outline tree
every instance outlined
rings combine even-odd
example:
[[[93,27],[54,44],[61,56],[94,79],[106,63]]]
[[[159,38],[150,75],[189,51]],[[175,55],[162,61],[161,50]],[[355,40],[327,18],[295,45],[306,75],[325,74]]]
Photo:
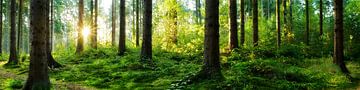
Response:
[[[31,0],[30,25],[32,41],[31,42],[31,47],[29,72],[27,80],[23,89],[26,90],[50,90],[50,82],[48,74],[47,59],[47,48],[43,48],[47,46],[46,43],[48,42],[45,36],[46,36],[48,30],[46,28],[49,22],[47,21],[48,13],[48,9],[50,8],[43,8],[45,7],[49,4],[49,0]]]
[[[238,48],[238,36],[237,21],[237,5],[236,0],[229,0],[229,8],[230,12],[229,10],[230,24],[230,45],[229,43],[230,47],[230,50],[232,50],[236,48]]]
[[[202,20],[201,12],[200,8],[201,10],[201,0],[195,0],[196,8],[195,12],[197,19],[196,18],[196,23],[201,24]]]
[[[23,0],[19,0],[19,4],[18,17],[18,29],[17,27],[18,31],[18,35],[17,44],[17,48],[18,52],[17,55],[20,55],[21,51],[20,45],[23,43],[21,43],[22,37],[22,22],[23,24],[22,18],[23,14],[22,16],[23,10],[22,12],[23,4]]]
[[[240,44],[241,46],[244,45],[245,39],[245,4],[244,0],[240,0],[240,20],[241,18],[240,25],[240,31],[241,29],[240,38]]]
[[[92,12],[93,16],[92,14],[93,18],[92,16],[92,25],[91,38],[90,36],[91,40],[91,47],[95,49],[97,48],[97,23],[98,9],[98,0],[93,0],[96,2],[92,3],[91,7]],[[95,6],[92,7],[92,5],[93,5]]]
[[[199,73],[197,78],[204,79],[222,79],[223,77],[221,73],[220,63],[219,56],[220,51],[219,50],[219,0],[206,0],[205,9],[206,13],[205,22],[205,36],[204,47],[205,45],[204,52],[204,65],[203,65],[201,70]]]
[[[152,0],[143,0],[144,9],[143,22],[143,38],[141,52],[141,60],[144,61],[152,61]]]
[[[3,27],[3,0],[0,0],[0,55],[2,55],[2,35],[3,37],[2,33],[3,29],[2,31]]]
[[[333,62],[339,66],[341,70],[344,74],[349,75],[350,73],[345,64],[344,59],[344,40],[343,19],[343,10],[344,12],[343,5],[343,0],[334,0],[334,16],[335,20],[334,31],[334,49]]]
[[[115,34],[116,36],[115,32],[116,34],[115,28],[116,30],[116,4],[115,0],[112,0],[112,25],[111,38],[112,36],[111,41],[113,46],[115,46]]]
[[[253,42],[254,46],[258,46],[258,38],[259,40],[258,31],[258,4],[257,0],[252,0],[253,2],[252,1],[253,7]]]
[[[125,44],[126,40],[125,37],[126,39],[126,35],[125,28],[126,30],[125,26],[126,22],[125,14],[126,16],[125,11],[125,0],[120,0],[120,31],[119,44],[118,51],[119,49],[118,53],[119,55],[123,55],[125,52],[126,48]]]
[[[78,10],[79,8],[79,12],[78,15],[79,13],[78,20],[78,37],[77,44],[76,53],[79,54],[83,51],[84,47],[83,45],[84,45],[83,35],[82,31],[83,33],[83,24],[84,8],[84,2],[83,0],[79,0],[78,5],[79,5]]]
[[[293,19],[292,21],[293,17],[292,9],[293,1],[291,0],[289,0],[289,19],[290,17],[289,22],[290,22],[289,27],[289,32],[292,32],[293,23]]]
[[[323,34],[323,1],[321,0],[318,2],[320,3],[319,6],[320,10],[319,15],[320,20],[319,23],[320,27],[319,25],[320,29],[320,36],[324,35]]]
[[[135,33],[136,31],[135,36],[136,34],[135,38],[136,42],[136,47],[140,46],[139,45],[139,40],[140,36],[139,38],[140,34],[139,32],[140,26],[139,21],[140,23],[139,19],[140,17],[139,12],[140,2],[139,4],[140,0],[136,0],[136,8],[135,6],[136,12],[136,25],[135,30],[136,28]]]
[[[280,24],[281,26],[280,15],[280,2],[281,4],[280,0],[276,0],[276,19],[277,17],[276,22],[277,36],[277,47],[280,48],[281,44],[281,28]]]
[[[305,0],[306,15],[306,28],[305,37],[305,41],[306,45],[309,45],[309,33],[310,25],[309,27],[310,22],[309,19],[310,19],[309,14],[309,0]]]
[[[10,15],[10,55],[9,60],[7,64],[18,64],[17,52],[16,45],[17,45],[16,42],[16,24],[15,20],[16,14],[15,16],[16,12],[15,5],[16,4],[16,0],[11,0],[10,5],[10,12],[11,10]]]
[[[45,29],[46,30],[45,33],[46,33],[45,38],[47,42],[46,43],[46,47],[45,47],[47,50],[46,49],[47,53],[46,51],[47,55],[46,53],[47,57],[47,63],[50,68],[59,68],[63,66],[60,63],[56,62],[52,55],[52,50],[51,45],[52,47],[51,41],[50,37],[51,39],[50,29],[51,31],[50,26],[51,26],[50,23],[51,22],[50,19],[51,19],[50,14],[50,4],[51,4],[53,0],[50,0],[46,2],[49,2],[47,3],[45,8],[47,8],[46,19],[47,21]]]

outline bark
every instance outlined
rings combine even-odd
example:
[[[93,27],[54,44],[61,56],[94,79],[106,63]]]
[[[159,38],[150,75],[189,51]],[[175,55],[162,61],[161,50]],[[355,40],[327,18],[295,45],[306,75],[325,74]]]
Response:
[[[83,51],[84,47],[83,32],[82,34],[83,30],[83,24],[84,8],[84,0],[79,0],[78,5],[79,5],[78,10],[79,8],[79,12],[78,15],[79,13],[78,24],[78,37],[77,44],[76,53],[79,54]]]
[[[258,31],[258,4],[257,0],[252,0],[253,2],[252,1],[253,7],[253,43],[254,47],[257,46],[258,46],[258,38],[259,40]]]
[[[18,64],[17,51],[16,44],[17,46],[16,42],[17,38],[16,40],[16,23],[15,19],[16,15],[15,16],[16,12],[15,5],[16,4],[16,0],[11,0],[10,9],[11,7],[10,12],[11,10],[10,15],[10,55],[9,60],[7,64]]]
[[[243,46],[245,42],[245,4],[244,0],[240,0],[240,19],[241,17],[240,26],[240,31],[241,29],[240,38],[240,45]]]
[[[276,21],[277,35],[277,47],[280,48],[281,44],[281,28],[280,13],[280,0],[276,0],[276,19],[277,17]]]
[[[238,27],[237,22],[237,5],[236,0],[229,0],[229,8],[230,12],[229,10],[230,24],[230,45],[229,43],[230,50],[232,50],[236,48],[238,48],[238,32],[237,25]]]
[[[344,41],[343,18],[343,10],[344,12],[343,5],[343,0],[334,0],[334,15],[335,19],[334,32],[334,51],[333,62],[338,65],[343,73],[349,75],[347,74],[351,74],[350,73],[345,64],[344,59]]]
[[[305,41],[306,45],[309,45],[309,28],[310,30],[309,21],[310,23],[309,18],[310,18],[309,15],[309,0],[305,0],[306,15],[306,28],[305,37]]]
[[[47,48],[43,48],[47,46],[46,43],[48,42],[45,36],[46,36],[47,28],[49,26],[47,26],[49,22],[47,21],[48,13],[47,9],[50,9],[48,8],[43,8],[46,7],[49,1],[50,0],[31,0],[30,25],[32,41],[31,42],[31,51],[30,56],[31,56],[30,60],[29,73],[28,78],[23,89],[26,90],[50,90],[50,82],[48,74],[47,59]]]
[[[118,51],[119,49],[118,54],[120,55],[124,55],[126,48],[125,44],[126,40],[125,37],[126,39],[126,33],[125,31],[126,27],[125,27],[126,25],[125,14],[126,16],[125,11],[125,0],[120,0],[120,31],[119,44]]]
[[[289,5],[290,3],[289,8],[289,16],[290,20],[289,18],[290,23],[289,26],[290,24],[289,28],[289,32],[292,32],[293,22],[293,16],[292,9],[293,1],[291,0],[289,0]]]
[[[20,55],[21,51],[20,45],[21,46],[22,45],[21,40],[22,42],[22,22],[23,24],[22,17],[22,12],[23,4],[23,0],[19,0],[19,4],[18,17],[18,29],[17,27],[18,31],[18,34],[17,47],[18,52],[17,55]]]
[[[222,74],[221,73],[219,57],[219,0],[206,0],[205,8],[206,12],[205,23],[205,36],[204,47],[205,45],[204,52],[204,64],[202,67],[202,69],[199,74],[201,76],[198,78],[207,79],[214,79],[223,78]]]
[[[287,23],[287,5],[286,7],[287,2],[286,1],[288,0],[283,0],[283,13],[284,19],[283,17],[284,21],[284,24],[286,27]]]
[[[2,39],[3,35],[2,36],[3,27],[2,29],[3,25],[3,15],[2,17],[3,13],[3,0],[0,0],[0,55],[2,55],[2,45],[3,47],[2,43]]]
[[[136,10],[136,34],[135,32],[136,38],[135,36],[136,42],[136,47],[140,46],[139,45],[139,40],[140,36],[139,38],[140,34],[139,31],[140,27],[139,18],[140,18],[139,11],[140,2],[139,4],[140,0],[136,0],[136,8],[135,6]]]
[[[95,49],[97,49],[97,23],[98,9],[98,0],[95,0],[93,10],[94,8],[93,14],[94,12],[93,19],[93,26],[92,31],[91,34],[92,32],[91,41],[91,47]]]
[[[115,32],[116,34],[115,28],[116,30],[116,4],[115,0],[112,0],[112,25],[111,38],[112,36],[111,40],[112,46],[115,46],[115,34],[116,36]]]
[[[320,0],[319,4],[320,3],[319,9],[320,7],[320,15],[319,16],[320,20],[319,25],[320,23],[320,36],[324,35],[323,34],[323,0]]]
[[[141,60],[144,61],[150,61],[151,63],[152,59],[152,0],[143,0],[144,7],[143,22],[143,39],[141,53]]]

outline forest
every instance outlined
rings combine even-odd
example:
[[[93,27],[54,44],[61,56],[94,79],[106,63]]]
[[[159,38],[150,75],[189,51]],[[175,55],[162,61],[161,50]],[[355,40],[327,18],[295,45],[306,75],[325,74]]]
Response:
[[[263,90],[319,90],[355,90],[360,89],[360,0],[0,0],[0,90],[135,90],[161,90],[165,89],[172,90]]]

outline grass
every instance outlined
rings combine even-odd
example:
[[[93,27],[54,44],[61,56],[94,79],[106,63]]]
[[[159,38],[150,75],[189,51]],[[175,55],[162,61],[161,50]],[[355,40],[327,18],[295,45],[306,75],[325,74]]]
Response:
[[[202,63],[201,54],[187,54],[165,51],[158,49],[154,50],[154,66],[142,63],[139,57],[139,48],[128,48],[128,52],[123,56],[117,56],[116,49],[111,47],[100,47],[96,50],[91,49],[86,51],[80,55],[76,55],[71,51],[58,51],[53,54],[56,60],[66,66],[59,69],[52,69],[50,73],[51,81],[54,83],[53,88],[69,88],[58,86],[59,82],[68,83],[80,87],[88,87],[100,89],[111,89],[115,90],[120,89],[211,89],[271,89],[333,89],[356,88],[358,82],[353,82],[340,73],[337,66],[333,65],[331,57],[314,58],[294,57],[294,55],[283,57],[285,53],[279,52],[272,54],[263,50],[258,50],[255,52],[235,52],[230,56],[226,57],[222,57],[222,70],[225,80],[221,81],[206,80],[195,83],[187,83],[182,81],[187,77],[191,77],[199,71]],[[17,89],[21,87],[25,79],[14,79],[9,77],[7,78],[0,78],[0,89]],[[27,73],[28,60],[24,60],[18,68],[1,68],[17,75],[26,77]],[[360,75],[359,63],[350,60],[347,64],[349,68],[353,73],[352,75],[356,78]],[[259,54],[268,56],[258,56]],[[6,60],[1,61],[3,64]]]

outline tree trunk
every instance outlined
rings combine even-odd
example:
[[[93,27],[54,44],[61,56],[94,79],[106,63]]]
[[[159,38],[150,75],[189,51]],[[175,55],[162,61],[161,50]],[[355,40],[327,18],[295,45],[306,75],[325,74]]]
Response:
[[[47,42],[46,43],[47,55],[46,53],[47,57],[47,63],[50,68],[58,68],[62,67],[62,65],[55,61],[52,55],[51,43],[50,34],[51,36],[50,32],[51,28],[50,30],[50,16],[49,18],[50,14],[50,4],[51,2],[48,2],[50,1],[52,0],[50,0],[48,1],[47,1],[48,3],[45,8],[46,8],[46,21],[47,21],[45,29],[46,30],[45,33],[46,33],[45,37]]]
[[[253,7],[253,43],[254,47],[258,46],[258,38],[259,40],[258,31],[258,4],[257,0],[252,0],[253,2],[252,1]]]
[[[2,35],[3,27],[3,0],[0,0],[0,55],[2,55],[2,48],[3,44],[2,46],[2,41],[3,33]]]
[[[276,0],[276,19],[277,17],[276,21],[277,35],[277,47],[280,48],[281,44],[281,27],[280,14],[280,10],[281,12],[280,7],[280,0]]]
[[[306,45],[309,45],[309,31],[310,27],[309,24],[310,24],[309,21],[310,23],[309,18],[310,18],[309,15],[309,0],[305,0],[306,15],[306,28],[305,37],[305,41]]]
[[[291,0],[289,0],[289,5],[290,3],[289,8],[289,19],[290,17],[289,22],[290,20],[289,29],[290,34],[292,32],[293,22],[293,16],[292,9],[293,1]]]
[[[144,61],[150,61],[151,63],[152,59],[152,0],[143,0],[144,6],[143,24],[143,39],[141,53],[141,60]]]
[[[221,71],[219,57],[219,0],[206,0],[206,4],[205,11],[206,9],[205,28],[205,36],[204,47],[205,45],[204,52],[204,64],[202,67],[202,69],[199,74],[200,77],[198,78],[205,79],[216,79],[223,78]]]
[[[320,36],[324,35],[323,34],[323,2],[324,1],[320,0],[319,4],[320,3],[319,9],[320,7],[320,16],[319,14],[320,21],[319,24],[320,24],[319,28],[320,26]]]
[[[26,90],[50,90],[50,82],[48,74],[47,59],[47,48],[43,48],[47,46],[46,43],[48,42],[45,36],[46,36],[48,30],[46,28],[49,22],[47,21],[48,9],[50,8],[43,8],[46,7],[48,3],[49,5],[49,0],[31,0],[31,4],[30,21],[31,36],[32,38],[31,43],[31,47],[29,73],[28,78],[23,89]]]
[[[15,5],[16,4],[16,0],[11,0],[10,5],[11,10],[10,15],[10,32],[11,30],[10,35],[10,55],[9,60],[7,64],[18,64],[17,51],[16,44],[17,46],[16,42],[17,38],[16,40],[16,23],[15,19],[16,15],[15,16],[16,12]]]
[[[125,14],[126,16],[125,11],[125,0],[120,0],[120,31],[119,44],[118,51],[119,49],[118,54],[120,55],[124,55],[126,48],[125,44],[126,40],[125,37],[126,39],[126,33],[125,31],[126,27],[125,27],[126,25]]]
[[[201,14],[201,0],[195,0],[196,6],[196,12],[195,10],[196,14],[196,18],[197,16],[196,22],[197,24],[201,24],[202,19]]]
[[[21,53],[21,47],[19,47],[23,44],[21,42],[22,40],[22,22],[23,24],[22,17],[22,12],[23,4],[23,0],[19,0],[19,4],[18,17],[18,33],[17,48],[18,52],[17,55],[20,55]]]
[[[78,28],[78,37],[77,44],[76,53],[79,54],[83,51],[84,47],[83,32],[82,34],[83,30],[83,24],[84,8],[84,2],[83,0],[79,0],[79,4],[77,5],[79,5],[78,9],[79,9]]]
[[[140,46],[139,45],[139,40],[140,36],[139,38],[140,34],[139,32],[141,31],[139,31],[140,27],[140,22],[139,24],[140,20],[139,22],[140,15],[139,14],[139,10],[140,2],[139,4],[140,0],[136,0],[136,34],[135,32],[136,36],[136,39],[135,37],[136,41],[136,47]]]
[[[94,22],[93,20],[93,28],[91,34],[92,32],[91,41],[91,47],[95,49],[97,49],[97,23],[98,9],[98,0],[95,0],[93,10],[94,8],[93,14],[94,12],[93,18]]]
[[[343,25],[343,0],[334,0],[334,15],[335,19],[334,32],[334,51],[333,62],[338,65],[343,73],[349,75],[347,74],[351,74],[350,73],[345,64],[344,59],[344,44]]]
[[[284,21],[284,25],[286,26],[287,24],[287,5],[286,7],[287,3],[286,1],[288,0],[283,0],[283,15],[284,19],[283,17]]]
[[[111,38],[112,36],[111,40],[112,46],[115,46],[115,34],[116,36],[115,32],[116,34],[115,28],[116,30],[116,1],[114,0],[112,0],[112,25]]]
[[[89,38],[90,42],[90,46],[93,48],[94,43],[93,45],[94,41],[94,34],[95,36],[94,31],[94,0],[90,0],[90,27],[91,25],[90,29],[91,27]]]
[[[243,46],[245,42],[245,4],[244,0],[240,0],[240,19],[241,17],[240,26],[240,31],[241,29],[240,38],[240,45]]]
[[[229,0],[229,8],[230,12],[229,10],[230,24],[230,43],[229,41],[230,45],[229,43],[230,50],[232,50],[236,48],[238,48],[238,32],[237,25],[238,27],[237,22],[237,5],[236,0]]]

